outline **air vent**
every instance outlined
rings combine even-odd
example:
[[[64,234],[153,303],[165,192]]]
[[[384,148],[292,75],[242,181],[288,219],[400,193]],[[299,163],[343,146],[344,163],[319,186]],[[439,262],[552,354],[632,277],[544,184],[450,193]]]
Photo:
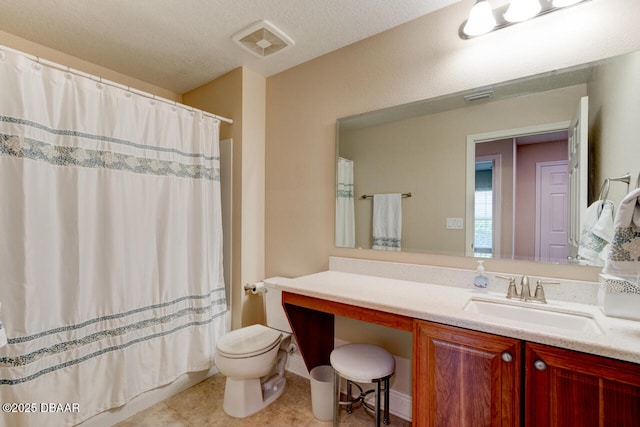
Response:
[[[284,50],[294,45],[294,41],[281,30],[271,23],[265,20],[261,20],[238,32],[232,36],[232,40],[242,48],[261,58],[263,58]]]
[[[464,96],[465,101],[470,102],[486,99],[493,97],[495,91],[491,90],[484,90],[486,91],[475,92]]]

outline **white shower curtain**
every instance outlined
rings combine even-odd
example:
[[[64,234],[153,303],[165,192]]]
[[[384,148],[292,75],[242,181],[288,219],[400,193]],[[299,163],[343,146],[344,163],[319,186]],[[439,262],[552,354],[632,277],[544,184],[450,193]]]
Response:
[[[0,402],[19,404],[0,413],[0,426],[69,426],[124,403],[141,392],[169,383],[186,372],[211,368],[216,338],[228,329],[223,275],[218,142],[219,120],[199,112],[144,97],[116,87],[50,67],[10,50],[0,49],[0,283],[1,317],[9,344],[0,349]]]
[[[355,225],[354,202],[353,162],[354,161],[339,157],[338,162],[336,202],[336,211],[335,244],[339,247],[355,247]]]

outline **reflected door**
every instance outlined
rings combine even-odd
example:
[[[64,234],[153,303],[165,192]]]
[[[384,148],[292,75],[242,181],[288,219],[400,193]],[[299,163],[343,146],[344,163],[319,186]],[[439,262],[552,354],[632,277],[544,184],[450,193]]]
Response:
[[[536,196],[537,203],[536,226],[537,231],[536,238],[536,260],[548,262],[567,260],[567,224],[568,170],[566,161],[537,163],[536,173],[537,177]]]

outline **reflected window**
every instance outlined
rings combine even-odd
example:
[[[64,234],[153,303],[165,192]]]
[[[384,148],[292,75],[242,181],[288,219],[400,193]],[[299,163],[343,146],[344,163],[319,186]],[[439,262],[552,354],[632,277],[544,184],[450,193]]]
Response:
[[[489,161],[484,161],[480,162],[476,162],[475,181],[476,185],[475,189],[474,206],[474,256],[479,257],[491,257],[493,253],[493,162]]]

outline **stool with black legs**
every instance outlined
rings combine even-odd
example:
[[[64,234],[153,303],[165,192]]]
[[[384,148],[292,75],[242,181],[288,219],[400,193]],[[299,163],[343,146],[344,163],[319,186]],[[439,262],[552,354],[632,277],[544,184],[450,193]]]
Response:
[[[346,406],[347,413],[351,413],[354,404],[361,402],[363,407],[374,415],[376,427],[380,427],[380,420],[381,400],[384,400],[383,420],[384,424],[389,424],[389,381],[395,371],[395,361],[392,355],[381,347],[369,344],[347,344],[333,350],[330,356],[330,361],[335,373],[335,380],[333,420],[334,427],[338,427],[340,406]],[[346,379],[346,400],[340,400],[340,385],[341,379]],[[376,388],[364,391],[358,383],[373,383]],[[375,405],[365,401],[367,395],[375,392]],[[352,397],[352,386],[358,387],[360,394],[356,397]],[[385,398],[381,398],[383,393]]]

